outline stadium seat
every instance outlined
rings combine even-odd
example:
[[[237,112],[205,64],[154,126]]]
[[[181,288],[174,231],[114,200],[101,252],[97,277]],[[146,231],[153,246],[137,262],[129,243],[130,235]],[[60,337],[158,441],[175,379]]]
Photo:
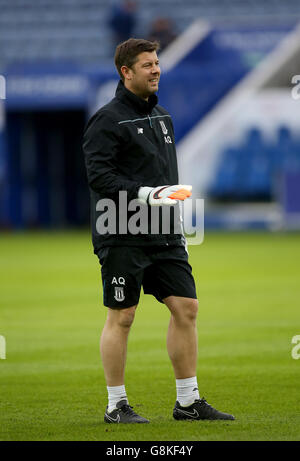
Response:
[[[111,4],[104,0],[41,0],[0,0],[0,70],[14,62],[23,61],[32,58],[31,46],[36,37],[46,37],[41,54],[45,60],[48,56],[52,60],[55,55],[69,59],[72,49],[63,42],[64,33],[73,37],[73,48],[78,49],[81,40],[86,39],[85,47],[81,47],[81,52],[74,52],[74,57],[83,63],[95,59],[111,57],[112,49],[108,46],[102,46],[110,43],[110,32],[107,22]],[[245,2],[241,0],[230,0],[221,2],[217,0],[186,0],[182,3],[182,0],[153,0],[149,2],[145,0],[138,0],[138,24],[135,32],[136,36],[148,34],[153,17],[164,16],[173,20],[177,33],[181,32],[198,17],[214,21],[226,17],[231,19],[242,14],[246,15],[255,9],[261,15],[265,14],[280,15],[289,14],[291,10],[295,15],[300,13],[300,3],[292,0],[283,3],[275,0],[267,0],[262,4],[258,1]],[[60,41],[60,54],[53,52],[52,45],[46,38],[54,36]],[[99,48],[97,54],[88,52],[94,40]],[[4,51],[8,47],[10,52]],[[22,47],[22,54],[18,52]]]

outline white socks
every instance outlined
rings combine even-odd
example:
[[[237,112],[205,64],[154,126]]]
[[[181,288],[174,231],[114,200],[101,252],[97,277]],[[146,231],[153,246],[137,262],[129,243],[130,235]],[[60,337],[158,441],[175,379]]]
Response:
[[[197,381],[197,377],[190,377],[192,378],[180,379],[176,379],[177,400],[181,406],[188,406],[194,403],[195,400],[200,398],[199,394]],[[121,400],[126,400],[128,404],[128,401],[124,384],[120,386],[107,386],[108,394],[108,414],[116,408],[116,404]]]
[[[192,378],[180,379],[176,379],[177,400],[181,406],[188,406],[192,404],[193,404],[196,399],[200,399],[198,388],[197,379],[197,377],[190,377]]]
[[[107,386],[108,394],[108,401],[109,399],[108,406],[108,414],[116,408],[116,404],[121,400],[126,400],[128,404],[127,394],[126,396],[125,384],[120,386]]]

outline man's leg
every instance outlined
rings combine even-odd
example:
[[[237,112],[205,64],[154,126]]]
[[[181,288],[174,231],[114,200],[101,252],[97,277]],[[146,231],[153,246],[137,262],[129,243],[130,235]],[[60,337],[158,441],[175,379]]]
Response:
[[[100,343],[100,350],[107,386],[117,386],[124,385],[124,381],[127,347],[128,337],[131,326],[133,322],[137,305],[131,307],[122,309],[114,309],[108,308],[107,318],[102,333]]]
[[[196,376],[198,344],[196,321],[198,309],[198,303],[197,299],[173,296],[169,296],[163,300],[170,311],[171,315],[168,331],[167,340],[167,345],[168,353],[174,369],[175,379],[184,379]]]
[[[104,421],[108,423],[148,423],[148,420],[136,414],[128,404],[124,381],[128,338],[130,329],[133,322],[137,305],[131,307],[122,309],[114,309],[108,308],[108,315],[102,333],[100,343],[100,350],[108,392],[109,399],[109,403],[105,412]]]
[[[198,343],[196,321],[198,306],[197,299],[184,297],[169,296],[163,300],[171,312],[171,315],[167,338],[167,348],[174,370],[176,380],[177,400],[184,407],[188,406],[200,399],[196,373],[197,361]]]
[[[198,303],[196,299],[170,296],[163,300],[171,312],[171,317],[168,331],[167,342],[168,353],[173,366],[176,379],[177,399],[173,412],[173,417],[177,420],[209,419],[210,420],[234,420],[234,416],[218,411],[208,404],[204,398],[200,399],[197,382],[196,370],[197,364],[197,356],[198,346],[196,320],[198,308]]]

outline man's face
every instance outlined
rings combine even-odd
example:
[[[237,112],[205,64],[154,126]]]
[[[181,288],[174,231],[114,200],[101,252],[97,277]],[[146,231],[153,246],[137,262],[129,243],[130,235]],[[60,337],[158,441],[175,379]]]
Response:
[[[158,87],[160,76],[161,70],[160,72],[159,62],[156,51],[152,52],[144,52],[140,53],[137,57],[137,62],[130,68],[123,66],[122,68],[125,79],[124,83],[127,88],[138,96],[148,101],[149,96],[153,94],[158,91]]]

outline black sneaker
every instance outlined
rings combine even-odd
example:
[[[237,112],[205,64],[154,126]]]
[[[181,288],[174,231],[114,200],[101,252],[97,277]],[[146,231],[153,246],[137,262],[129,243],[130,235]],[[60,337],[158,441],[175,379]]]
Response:
[[[185,407],[181,407],[178,401],[176,401],[175,406],[173,411],[173,415],[174,419],[179,420],[235,420],[234,416],[229,414],[220,412],[212,407],[212,406],[208,404],[204,398],[196,400],[191,406]]]
[[[107,406],[104,418],[105,423],[148,423],[150,421],[138,415],[133,411],[131,406],[127,402],[126,400],[121,400],[116,405],[116,409],[109,413],[107,411]]]

